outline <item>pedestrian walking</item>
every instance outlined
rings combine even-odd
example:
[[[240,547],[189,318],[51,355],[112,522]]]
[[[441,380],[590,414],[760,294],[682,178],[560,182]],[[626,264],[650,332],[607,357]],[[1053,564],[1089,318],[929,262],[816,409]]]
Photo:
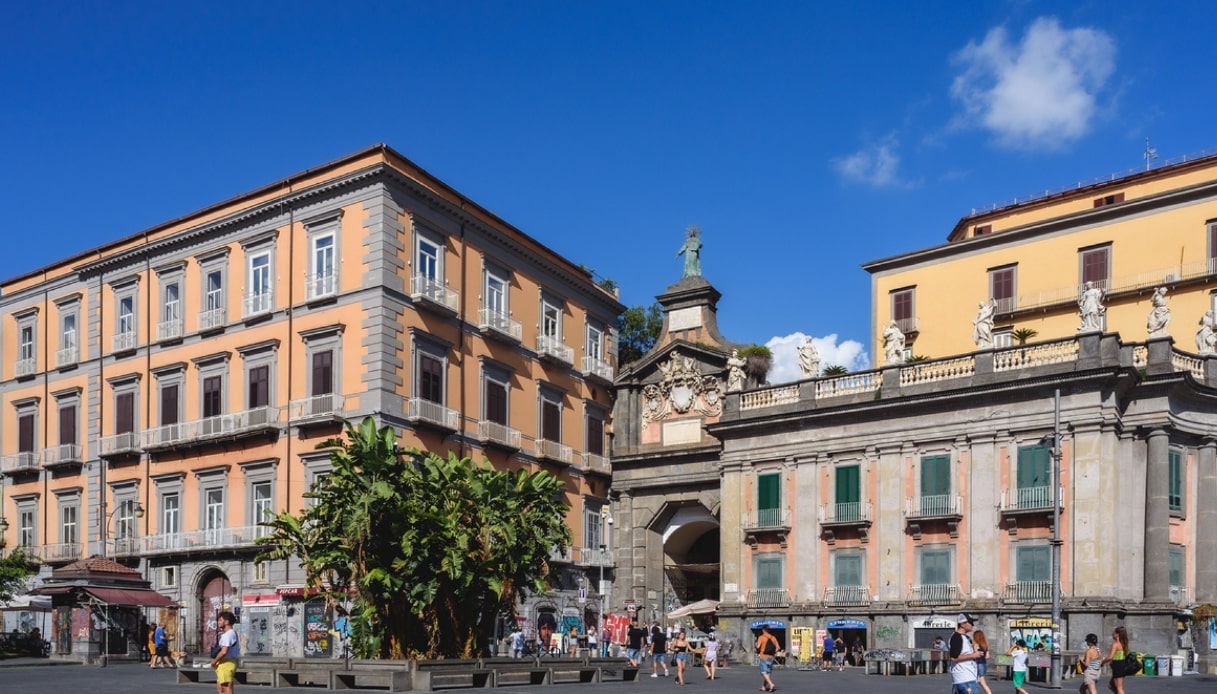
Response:
[[[1027,645],[1024,639],[1018,639],[1008,653],[1013,659],[1012,669],[1013,673],[1013,684],[1016,694],[1028,694],[1023,687],[1026,681],[1028,669],[1027,668],[1028,656]]]
[[[756,642],[756,650],[758,658],[758,668],[762,678],[762,685],[759,691],[766,692],[776,691],[776,687],[771,677],[773,669],[774,659],[779,648],[778,640],[771,633],[769,628],[766,624]]]
[[[953,694],[978,694],[977,669],[977,661],[983,657],[975,648],[969,635],[974,628],[975,618],[967,613],[960,613],[957,618],[957,629],[950,637],[948,654],[951,670]]]
[[[647,632],[640,628],[636,618],[631,619],[629,630],[627,630],[626,653],[627,659],[631,666],[638,667],[640,664],[643,645],[643,641],[647,636]]]
[[[587,652],[588,656],[593,658],[599,656],[598,640],[597,631],[595,626],[589,626],[587,630],[586,640],[587,642]]]
[[[1083,673],[1083,683],[1079,689],[1080,694],[1097,694],[1097,683],[1101,673],[1102,661],[1101,653],[1098,647],[1098,638],[1096,634],[1091,633],[1086,635],[1086,649],[1082,657]]]
[[[846,651],[845,644],[842,638],[839,635],[834,641],[834,650],[833,650],[835,662],[838,671],[843,671],[846,657]]]
[[[1124,694],[1125,664],[1126,657],[1130,652],[1128,637],[1125,627],[1121,626],[1115,628],[1112,635],[1113,641],[1108,657],[1102,662],[1111,664],[1112,677],[1108,684],[1108,688],[1115,694]]]
[[[986,636],[983,630],[978,630],[973,631],[972,638],[974,646],[980,655],[980,659],[976,661],[977,663],[977,680],[982,690],[987,694],[992,694],[992,693],[985,680],[987,669],[987,661],[989,654],[989,647]]]
[[[164,667],[171,667],[176,669],[178,665],[176,661],[172,656],[169,646],[169,637],[165,630],[165,625],[161,624],[154,629],[153,636],[156,649],[155,652],[156,659],[160,661]]]
[[[217,614],[217,625],[221,632],[218,645],[219,651],[212,659],[210,664],[216,673],[216,694],[233,694],[235,690],[235,675],[238,661],[241,655],[240,650],[239,640],[233,626],[236,622],[236,617],[232,612],[224,611]]]
[[[718,643],[714,634],[712,633],[708,635],[703,654],[703,667],[707,674],[707,679],[712,680],[716,680],[716,674],[718,654]]]
[[[661,627],[657,620],[653,625],[650,638],[650,647],[652,666],[652,678],[658,677],[658,668],[662,666],[664,678],[669,676],[669,668],[667,660],[667,637],[665,632]]]
[[[835,641],[831,635],[827,635],[822,643],[821,666],[821,671],[831,671],[834,663],[834,655]]]
[[[685,629],[680,629],[675,640],[671,643],[671,649],[676,666],[676,683],[681,686],[685,685],[685,680],[684,675],[688,662],[688,657],[690,650],[690,645],[687,639]]]

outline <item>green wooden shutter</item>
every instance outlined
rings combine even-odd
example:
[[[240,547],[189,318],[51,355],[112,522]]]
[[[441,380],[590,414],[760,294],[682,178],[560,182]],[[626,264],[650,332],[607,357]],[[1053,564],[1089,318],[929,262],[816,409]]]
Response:
[[[1169,466],[1169,486],[1168,497],[1169,509],[1173,511],[1183,511],[1183,456],[1180,450],[1170,450],[1168,454]]]
[[[766,474],[758,476],[757,481],[757,486],[758,494],[757,503],[758,509],[767,510],[771,510],[780,508],[780,476],[777,474]]]
[[[835,568],[835,586],[862,586],[862,555],[837,555],[834,562]]]
[[[757,571],[756,588],[761,589],[778,589],[783,588],[782,571],[782,560],[779,558],[768,558],[766,559],[758,559],[756,566]]]
[[[1171,547],[1169,550],[1169,585],[1172,587],[1182,587],[1186,585],[1185,578],[1185,571],[1184,550],[1179,547]]]
[[[950,494],[950,457],[945,455],[927,456],[921,459],[921,496],[929,496],[946,495]]]
[[[946,550],[929,550],[921,552],[921,585],[942,585],[951,583],[950,570],[950,552]]]
[[[1019,548],[1017,554],[1016,581],[1022,582],[1050,581],[1050,559],[1049,546],[1035,546]]]
[[[1048,447],[1036,445],[1018,448],[1018,463],[1017,480],[1019,489],[1028,489],[1036,487],[1046,487],[1050,486],[1049,472],[1050,468],[1050,451]]]
[[[853,465],[851,466],[842,466],[837,468],[836,483],[836,500],[837,504],[846,503],[856,503],[860,501],[860,495],[859,466]]]

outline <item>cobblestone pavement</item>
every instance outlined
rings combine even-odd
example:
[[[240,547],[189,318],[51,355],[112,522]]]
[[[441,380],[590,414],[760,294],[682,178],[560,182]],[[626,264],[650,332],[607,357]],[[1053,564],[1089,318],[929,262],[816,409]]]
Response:
[[[108,668],[79,665],[47,665],[45,660],[14,659],[0,662],[0,694],[129,694],[133,692],[156,694],[184,694],[214,692],[214,685],[178,685],[173,670],[150,670],[146,665],[112,662]],[[843,672],[810,672],[791,669],[777,669],[773,676],[779,691],[821,694],[950,694],[950,683],[947,675],[925,675],[906,677],[866,675],[861,668],[850,668]],[[673,692],[674,677],[650,679],[648,670],[637,684],[617,683],[506,687],[502,688],[503,694],[642,694],[643,690],[655,692]],[[733,666],[720,670],[718,680],[708,681],[700,668],[689,673],[686,688],[680,688],[681,694],[746,694],[759,690],[759,677],[754,667]],[[1211,694],[1217,690],[1217,675],[1186,675],[1177,678],[1139,677],[1128,680],[1126,694]],[[326,691],[312,688],[274,688],[250,685],[237,688],[241,693],[308,692]],[[1011,681],[988,679],[993,694],[1014,694]],[[1067,694],[1076,692],[1081,679],[1068,679],[1061,691]],[[1047,694],[1050,690],[1038,683],[1028,683],[1029,694]],[[1100,682],[1099,694],[1108,694],[1105,679]]]

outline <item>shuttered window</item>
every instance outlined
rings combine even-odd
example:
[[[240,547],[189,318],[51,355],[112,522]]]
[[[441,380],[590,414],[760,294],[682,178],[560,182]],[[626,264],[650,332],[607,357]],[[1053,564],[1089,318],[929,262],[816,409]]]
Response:
[[[217,416],[222,414],[222,377],[218,376],[210,376],[203,379],[203,417],[205,418]]]
[[[757,477],[757,507],[761,510],[771,510],[780,508],[780,474],[764,474]]]
[[[33,414],[26,414],[18,417],[18,453],[25,453],[33,452],[35,449],[35,418]]]
[[[587,421],[587,452],[594,455],[603,455],[604,451],[604,423],[600,418],[588,416]]]
[[[921,585],[942,585],[952,583],[950,571],[950,550],[926,550],[921,553]]]
[[[485,379],[485,417],[488,421],[503,425],[508,425],[508,389],[506,384],[492,379]]]
[[[1017,551],[1016,581],[1021,582],[1042,582],[1050,580],[1050,547],[1046,546],[1020,547]]]
[[[248,409],[262,408],[269,405],[269,366],[264,365],[249,369],[248,376]]]
[[[836,476],[836,500],[837,504],[846,503],[856,503],[860,501],[860,470],[858,465],[837,467]]]
[[[176,384],[164,385],[161,390],[160,417],[161,425],[165,426],[179,423],[179,386]]]
[[[1051,453],[1049,448],[1045,446],[1028,446],[1018,448],[1018,462],[1017,481],[1019,489],[1030,489],[1038,487],[1048,487],[1050,483],[1050,465]]]
[[[542,416],[541,427],[541,438],[545,440],[557,442],[561,440],[561,406],[558,401],[547,398],[543,398],[541,404],[541,412]]]
[[[950,457],[946,455],[938,455],[936,456],[926,456],[921,459],[921,492],[922,496],[950,495]]]
[[[1102,247],[1081,251],[1081,284],[1088,282],[1093,282],[1095,286],[1104,289],[1108,289],[1109,269],[1109,247]]]
[[[780,558],[765,558],[757,560],[756,565],[757,574],[756,577],[756,588],[761,589],[780,589],[784,587],[782,567],[783,563]]]
[[[135,420],[135,394],[128,392],[119,394],[115,397],[115,433],[120,434],[133,433]]]
[[[835,578],[834,586],[863,586],[862,575],[862,556],[857,554],[839,554],[835,556],[834,567]]]
[[[76,405],[67,405],[59,408],[59,441],[60,445],[75,445],[77,441]]]
[[[419,396],[428,401],[443,404],[443,362],[432,355],[420,352],[418,357],[419,373]]]
[[[333,394],[333,350],[325,350],[317,352],[312,355],[312,386],[311,396]]]
[[[1168,454],[1169,463],[1168,468],[1169,479],[1168,490],[1168,502],[1170,511],[1182,511],[1184,501],[1183,497],[1184,483],[1184,457],[1182,451],[1176,450],[1170,450]]]

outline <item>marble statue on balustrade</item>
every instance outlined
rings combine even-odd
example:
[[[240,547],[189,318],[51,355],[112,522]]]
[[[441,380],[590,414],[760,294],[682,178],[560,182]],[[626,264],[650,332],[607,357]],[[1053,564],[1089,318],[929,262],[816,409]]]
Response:
[[[1196,335],[1197,352],[1202,355],[1217,354],[1217,333],[1214,329],[1217,320],[1212,309],[1204,314],[1200,320],[1200,328]]]
[[[744,367],[746,362],[743,358],[739,356],[738,350],[733,349],[730,356],[727,360],[728,372],[726,392],[738,392],[742,390],[744,385],[745,377]]]
[[[807,336],[803,341],[798,348],[798,354],[799,364],[803,378],[814,378],[820,376],[820,362],[818,351],[814,345],[812,337]]]
[[[1104,291],[1100,288],[1095,286],[1092,281],[1087,281],[1078,299],[1078,303],[1081,321],[1077,331],[1101,331],[1103,327],[1103,318],[1107,309],[1103,305]]]
[[[978,313],[973,322],[974,328],[973,339],[978,349],[990,349],[993,345],[993,337],[994,317],[997,306],[995,299],[988,302],[980,302]]]
[[[684,243],[678,252],[677,257],[684,255],[684,269],[682,278],[701,277],[700,250],[703,245],[700,239],[700,229],[695,225],[690,225],[687,229]]]
[[[885,359],[884,365],[896,365],[903,364],[905,360],[904,353],[906,342],[905,336],[898,326],[896,321],[892,320],[882,334]]]
[[[1155,289],[1151,298],[1152,308],[1147,320],[1147,330],[1150,338],[1164,337],[1169,334],[1167,330],[1171,320],[1171,312],[1166,302],[1167,287],[1163,286]]]

